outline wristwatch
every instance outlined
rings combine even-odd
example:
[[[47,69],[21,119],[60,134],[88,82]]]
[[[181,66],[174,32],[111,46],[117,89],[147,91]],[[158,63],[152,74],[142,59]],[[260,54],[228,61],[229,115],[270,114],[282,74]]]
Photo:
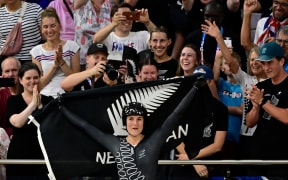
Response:
[[[268,99],[267,98],[263,98],[261,103],[260,104],[261,109],[263,105],[267,103]]]

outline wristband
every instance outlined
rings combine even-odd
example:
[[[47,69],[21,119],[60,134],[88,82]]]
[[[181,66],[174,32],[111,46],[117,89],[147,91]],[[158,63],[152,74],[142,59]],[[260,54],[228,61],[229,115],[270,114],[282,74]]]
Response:
[[[263,99],[261,103],[260,104],[261,109],[263,105],[267,103],[268,99],[264,98]]]

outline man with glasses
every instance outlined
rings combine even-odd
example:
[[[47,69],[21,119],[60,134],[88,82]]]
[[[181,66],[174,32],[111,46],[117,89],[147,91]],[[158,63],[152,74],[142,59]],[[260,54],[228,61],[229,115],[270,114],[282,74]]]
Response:
[[[275,39],[277,44],[279,44],[282,48],[284,52],[284,57],[286,61],[284,67],[284,69],[287,73],[288,71],[288,62],[287,64],[288,56],[288,25],[284,26],[282,26],[279,30],[276,35],[276,39]]]
[[[254,42],[256,45],[261,46],[265,43],[271,41],[271,39],[275,38],[276,34],[280,27],[284,25],[288,25],[288,0],[273,0],[272,7],[272,12],[269,17],[266,17],[262,18],[258,21],[255,33]]]

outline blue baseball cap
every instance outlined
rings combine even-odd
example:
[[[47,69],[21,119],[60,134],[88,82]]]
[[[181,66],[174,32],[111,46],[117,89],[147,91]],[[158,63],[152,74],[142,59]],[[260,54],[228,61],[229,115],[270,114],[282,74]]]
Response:
[[[256,58],[256,60],[263,61],[271,61],[273,58],[278,57],[282,57],[284,56],[284,52],[281,46],[275,42],[271,42],[264,44],[260,49],[260,54],[258,58]]]
[[[193,74],[204,74],[205,79],[207,80],[214,79],[214,74],[210,67],[209,67],[205,65],[200,65],[202,66],[197,66],[194,71]]]

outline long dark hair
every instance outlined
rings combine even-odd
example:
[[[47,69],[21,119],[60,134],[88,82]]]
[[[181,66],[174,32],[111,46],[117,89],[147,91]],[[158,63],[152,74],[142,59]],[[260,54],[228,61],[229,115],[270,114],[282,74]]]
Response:
[[[182,53],[182,50],[186,47],[193,49],[195,51],[197,64],[199,65],[200,63],[201,58],[201,54],[199,48],[193,44],[189,43],[191,44],[186,44],[181,50]],[[184,74],[183,70],[180,63],[180,59],[179,58],[178,70],[177,68],[176,75],[179,76],[183,76]]]

